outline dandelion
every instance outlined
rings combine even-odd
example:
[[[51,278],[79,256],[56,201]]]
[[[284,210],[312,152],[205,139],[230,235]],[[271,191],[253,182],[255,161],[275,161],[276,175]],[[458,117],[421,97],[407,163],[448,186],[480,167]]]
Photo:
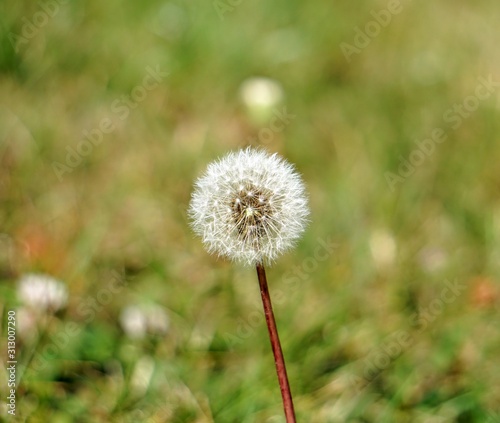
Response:
[[[292,247],[304,231],[309,213],[304,184],[292,166],[275,154],[271,155],[262,150],[248,149],[232,153],[221,160],[210,164],[205,174],[197,182],[192,198],[189,211],[194,231],[200,236],[208,251],[248,265],[271,263],[280,255]]]
[[[50,276],[42,274],[26,274],[21,277],[18,284],[18,295],[22,301],[36,309],[49,310],[56,311],[64,307],[67,303],[68,295],[66,286],[60,281]]]
[[[229,154],[220,160],[210,164],[204,175],[196,182],[189,209],[193,229],[201,238],[208,251],[246,265],[256,266],[264,309],[285,409],[287,422],[295,422],[293,404],[284,361],[268,288],[264,264],[271,263],[295,244],[305,229],[309,212],[305,187],[300,176],[295,170],[293,166],[276,154],[270,154],[263,150],[250,148]]]
[[[68,298],[68,292],[65,284],[51,276],[43,274],[30,273],[22,275],[18,282],[17,289],[17,293],[18,297],[23,304],[19,309],[18,317],[21,336],[27,341],[33,342],[32,346],[26,349],[33,352],[27,356],[27,361],[18,374],[17,380],[21,382],[26,369],[30,368],[30,364],[34,357],[35,347],[40,341],[46,337],[50,321],[53,316],[52,314],[66,306]]]

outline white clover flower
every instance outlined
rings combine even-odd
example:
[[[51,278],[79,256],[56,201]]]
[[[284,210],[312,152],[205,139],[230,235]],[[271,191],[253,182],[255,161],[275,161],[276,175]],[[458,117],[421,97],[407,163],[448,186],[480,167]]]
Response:
[[[249,148],[228,154],[223,158],[210,164],[205,174],[196,182],[189,209],[193,229],[201,238],[208,251],[248,265],[273,261],[281,254],[293,246],[305,229],[309,212],[305,188],[300,176],[295,170],[293,166],[276,154],[270,155],[266,151]]]
[[[55,311],[65,306],[68,298],[67,288],[62,282],[50,276],[41,274],[27,274],[22,276],[18,284],[18,295],[23,302],[33,307],[45,310],[51,309],[51,310]]]
[[[263,77],[253,77],[255,78],[250,78],[244,81],[240,89],[240,95],[245,105],[250,108],[255,107],[275,107],[283,98],[283,90],[280,84],[276,81],[272,79]]]
[[[269,78],[259,77],[254,77],[246,80],[242,83],[239,92],[241,100],[246,110],[251,121],[257,126],[268,125],[270,120],[276,112],[276,107],[282,103],[284,96],[284,92],[282,87],[279,82]]]
[[[132,305],[124,308],[120,315],[120,323],[124,331],[130,338],[137,339],[143,338],[147,333],[156,334],[163,334],[168,331],[170,323],[168,316],[160,306],[154,305]]]

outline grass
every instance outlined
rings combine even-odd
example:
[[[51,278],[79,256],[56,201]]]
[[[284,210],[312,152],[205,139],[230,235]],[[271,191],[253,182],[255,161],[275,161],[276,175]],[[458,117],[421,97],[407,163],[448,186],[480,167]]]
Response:
[[[33,422],[281,422],[283,412],[253,268],[247,270],[207,255],[187,225],[186,210],[193,182],[209,161],[239,147],[270,123],[256,120],[239,98],[239,87],[247,78],[264,75],[281,83],[285,96],[282,106],[295,117],[264,146],[294,162],[309,187],[313,221],[298,247],[267,271],[299,422],[492,422],[499,419],[498,361],[500,214],[498,87],[461,117],[453,108],[475,93],[481,78],[499,80],[500,59],[495,17],[500,8],[494,1],[402,3],[402,11],[363,49],[346,60],[339,45],[353,42],[357,31],[373,19],[369,11],[386,8],[386,2],[307,2],[242,2],[221,15],[212,2],[129,2],[56,2],[57,12],[15,49],[9,39],[26,34],[22,26],[40,13],[41,4],[24,1],[0,8],[0,84],[0,308],[2,312],[1,350],[6,351],[6,310],[27,310],[16,294],[16,281],[25,272],[46,272],[66,282],[70,295],[66,308],[17,333],[20,369],[33,351],[50,355],[42,371],[28,365],[18,390],[17,420]],[[120,326],[119,317],[126,305],[159,303],[171,319],[168,333],[131,340]],[[436,128],[442,128],[445,137],[410,175],[392,185],[387,180]],[[53,162],[66,166],[67,149],[76,149],[87,131],[96,134],[105,119],[114,128],[77,164],[58,177]],[[151,67],[168,73],[140,99],[135,95]],[[118,272],[122,288],[104,304],[100,299]],[[447,303],[442,295],[448,280],[465,287]],[[336,245],[324,261],[315,256],[321,238]],[[77,326],[66,345],[63,340],[70,322]],[[135,98],[125,110],[123,95]],[[90,310],[84,305],[94,298],[98,305]]]

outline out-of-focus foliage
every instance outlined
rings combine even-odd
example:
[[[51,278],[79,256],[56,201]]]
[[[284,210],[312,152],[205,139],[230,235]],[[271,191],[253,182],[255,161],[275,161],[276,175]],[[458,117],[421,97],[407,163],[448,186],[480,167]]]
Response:
[[[500,172],[499,103],[500,88],[499,5],[496,1],[388,2],[284,2],[79,1],[3,2],[0,8],[0,341],[2,400],[6,395],[7,311],[16,310],[18,368],[17,419],[33,422],[282,422],[281,401],[254,272],[208,256],[189,228],[186,213],[193,182],[210,160],[247,145],[259,145],[294,162],[308,185],[312,212],[310,225],[299,245],[267,271],[300,422],[493,422],[499,419]],[[67,305],[59,310],[35,309],[18,295],[18,280],[28,273],[49,274],[67,284]],[[10,418],[2,405],[1,418]]]

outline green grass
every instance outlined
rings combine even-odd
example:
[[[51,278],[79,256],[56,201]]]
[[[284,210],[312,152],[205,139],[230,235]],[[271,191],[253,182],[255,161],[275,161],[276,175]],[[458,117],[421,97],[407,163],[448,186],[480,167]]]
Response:
[[[0,347],[5,360],[7,311],[26,309],[16,294],[16,280],[27,272],[46,272],[66,282],[70,295],[66,308],[37,322],[42,338],[18,330],[19,368],[29,361],[31,352],[53,351],[41,371],[30,361],[18,389],[17,420],[33,422],[283,422],[281,401],[254,271],[208,256],[189,228],[186,213],[193,182],[211,160],[241,146],[269,123],[256,120],[239,98],[239,87],[248,77],[265,76],[280,82],[285,94],[282,106],[296,117],[264,147],[294,162],[308,185],[312,212],[310,225],[298,247],[267,270],[298,416],[300,422],[496,422],[500,417],[498,324],[500,299],[499,104],[497,87],[460,121],[444,114],[476,91],[479,77],[500,81],[496,2],[403,2],[402,9],[368,46],[346,60],[339,45],[353,42],[356,31],[373,19],[369,11],[386,8],[387,2],[262,2],[242,2],[220,17],[212,2],[70,2],[58,4],[56,13],[15,49],[9,40],[41,11],[39,3],[21,1],[0,9],[0,308],[2,315]],[[161,304],[171,320],[167,335],[134,340],[126,336],[119,323],[120,312],[129,304]],[[437,127],[446,137],[410,176],[390,186],[387,179]],[[76,149],[86,131],[97,130],[104,120],[114,128],[74,167],[57,176],[53,163],[65,164],[68,148]],[[149,73],[148,66],[169,73],[131,108],[116,110]],[[117,271],[125,286],[91,313],[82,312],[82,303],[107,287]],[[336,244],[333,254],[310,267],[320,238]],[[446,304],[441,296],[447,280],[461,284],[465,289]],[[49,348],[66,333],[69,322],[77,326],[68,343]],[[1,396],[7,395],[3,362]],[[294,266],[312,268],[296,277]],[[383,351],[389,349],[394,358],[386,362]],[[395,344],[398,333],[410,341]],[[10,421],[3,408],[1,418]]]

